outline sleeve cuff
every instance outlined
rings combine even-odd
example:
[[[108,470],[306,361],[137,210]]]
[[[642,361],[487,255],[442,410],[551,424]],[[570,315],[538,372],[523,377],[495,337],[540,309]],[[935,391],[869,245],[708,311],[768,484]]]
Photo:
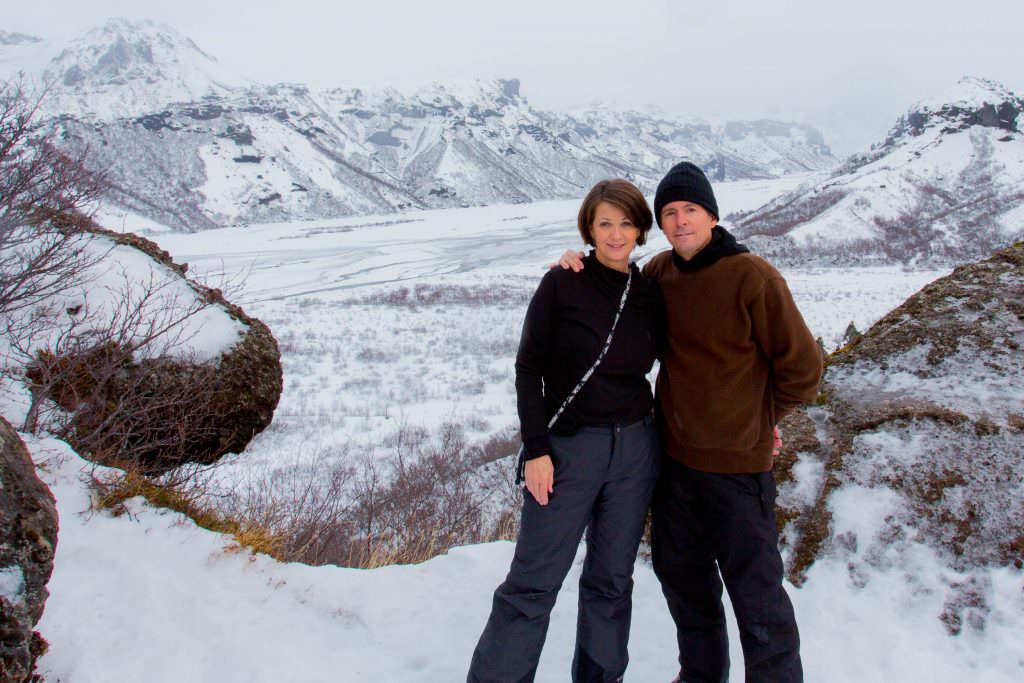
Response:
[[[526,439],[524,443],[525,447],[525,460],[531,460],[542,456],[551,454],[551,443],[548,434],[532,438]]]

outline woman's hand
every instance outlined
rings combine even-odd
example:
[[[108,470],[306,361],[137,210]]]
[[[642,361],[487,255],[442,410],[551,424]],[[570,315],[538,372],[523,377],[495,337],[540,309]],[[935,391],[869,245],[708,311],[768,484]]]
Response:
[[[781,432],[777,424],[773,431],[773,449],[772,456],[775,457],[779,456],[783,444]]]
[[[549,498],[549,494],[553,493],[553,464],[549,455],[544,455],[526,461],[524,477],[527,489],[541,506],[547,505]]]

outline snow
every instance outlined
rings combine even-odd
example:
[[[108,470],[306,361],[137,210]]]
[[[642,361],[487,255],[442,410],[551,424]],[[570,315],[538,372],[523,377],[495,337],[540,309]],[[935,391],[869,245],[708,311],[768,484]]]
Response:
[[[25,586],[24,575],[20,567],[16,565],[13,565],[8,567],[0,568],[0,597],[6,598],[10,603],[20,603],[23,599]]]
[[[139,349],[140,356],[165,356],[193,359],[197,362],[213,361],[239,341],[247,328],[242,322],[233,318],[221,304],[203,305],[197,292],[179,275],[135,248],[114,243],[107,236],[91,235],[84,246],[85,258],[95,264],[82,274],[80,282],[64,290],[48,307],[53,326],[32,339],[32,348],[53,348],[70,327],[87,325],[110,326],[108,321],[125,318],[126,307],[138,306],[144,320],[140,326],[127,329],[128,339],[137,343],[164,327],[166,331],[158,334]],[[6,348],[6,344],[0,344],[0,352]]]
[[[178,260],[204,276],[245,276],[235,301],[269,324],[281,346],[286,386],[273,424],[240,455],[227,457],[218,469],[222,482],[240,481],[301,464],[332,445],[374,445],[383,458],[385,438],[404,422],[432,429],[452,417],[469,425],[476,439],[515,422],[512,363],[525,304],[548,263],[579,242],[574,223],[577,200],[225,228],[195,235],[161,234],[155,238]],[[55,495],[62,524],[48,603],[38,629],[52,646],[39,665],[45,678],[76,683],[117,680],[178,681],[444,681],[464,679],[474,645],[489,613],[492,592],[507,572],[514,545],[501,542],[458,548],[422,564],[367,570],[285,564],[238,548],[231,538],[203,530],[181,516],[132,499],[121,517],[92,510],[86,479],[100,468],[84,462],[61,441],[24,436],[41,476]],[[831,503],[835,527],[850,543],[814,563],[800,588],[787,584],[800,623],[806,679],[838,683],[883,680],[1011,682],[1024,678],[1024,655],[1017,641],[1024,624],[1024,581],[1021,570],[993,569],[965,577],[947,568],[944,558],[918,543],[887,550],[880,532],[899,502],[890,492],[858,481],[836,494]],[[892,268],[795,268],[784,273],[813,332],[834,347],[851,319],[862,330],[940,272]],[[652,569],[643,559],[636,565],[629,681],[669,680],[676,670],[674,629]],[[571,664],[581,549],[555,606],[537,681],[565,681]],[[991,608],[982,630],[969,626],[953,638],[939,619],[953,583],[982,579]],[[795,179],[716,185],[722,208],[749,209]],[[802,486],[785,494],[806,501],[826,474],[822,462],[801,462],[795,472]],[[732,681],[742,680],[742,654],[730,611]],[[899,440],[871,434],[879,456],[908,447]],[[5,391],[0,411],[17,413],[18,397]],[[655,228],[643,257],[666,247]]]
[[[845,392],[853,396],[862,395],[866,400],[877,402],[879,398],[889,395],[910,395],[964,414],[973,419],[995,419],[998,424],[1005,425],[1006,416],[1013,413],[1024,414],[1024,394],[1018,390],[1016,373],[1020,369],[1011,357],[993,358],[984,364],[978,362],[978,351],[973,344],[963,342],[957,351],[925,374],[921,371],[921,367],[929,367],[924,358],[929,350],[927,346],[917,347],[891,359],[884,369],[873,363],[866,363],[855,368],[840,367],[836,369],[833,382],[843,386]]]
[[[82,683],[113,680],[182,681],[320,681],[359,680],[435,682],[462,679],[490,608],[491,593],[507,571],[514,545],[502,542],[459,548],[420,565],[364,570],[284,564],[238,549],[230,538],[199,529],[178,514],[152,509],[139,500],[129,501],[124,516],[92,511],[84,480],[92,469],[59,441],[25,437],[43,478],[55,494],[62,528],[46,611],[37,628],[52,644],[39,666],[46,679]],[[911,569],[875,572],[862,584],[843,557],[816,562],[802,588],[786,585],[800,621],[805,678],[840,683],[873,680],[983,681],[997,683],[1020,680],[1024,667],[1018,636],[1024,620],[1020,573],[1002,569],[990,572],[995,612],[983,634],[968,631],[955,638],[946,635],[939,621],[944,584],[934,577],[957,579],[924,549],[916,548]],[[674,630],[651,567],[641,560],[636,567],[628,681],[669,680],[675,669]],[[571,664],[580,552],[554,610],[537,682],[566,681]],[[853,488],[835,509],[839,527],[868,534],[887,506],[872,492]],[[735,625],[729,620],[734,681],[742,680],[742,659]]]
[[[221,95],[245,88],[253,83],[219,66],[216,60],[169,26],[148,21],[135,22],[114,18],[77,36],[50,62],[43,74],[44,82],[56,84],[47,94],[44,108],[54,114],[71,113],[84,118],[106,120],[161,111],[170,102],[198,102],[206,95]]]

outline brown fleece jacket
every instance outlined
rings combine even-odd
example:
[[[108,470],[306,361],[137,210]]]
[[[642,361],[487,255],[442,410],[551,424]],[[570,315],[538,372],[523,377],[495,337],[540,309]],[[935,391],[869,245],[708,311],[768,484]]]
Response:
[[[773,425],[797,406],[814,400],[822,371],[821,354],[780,273],[763,259],[749,253],[735,253],[711,260],[710,265],[691,269],[670,251],[657,254],[643,269],[644,275],[657,281],[663,292],[667,321],[667,341],[656,386],[662,440],[667,454],[686,465],[702,471],[722,473],[756,473],[772,469]]]

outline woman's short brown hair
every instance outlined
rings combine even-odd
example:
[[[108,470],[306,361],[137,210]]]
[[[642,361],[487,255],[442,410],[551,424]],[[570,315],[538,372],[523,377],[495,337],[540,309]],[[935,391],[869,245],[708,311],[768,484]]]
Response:
[[[623,179],[611,179],[598,182],[589,192],[582,203],[578,216],[578,229],[584,242],[589,245],[594,245],[591,229],[598,205],[603,202],[611,204],[623,211],[640,231],[637,240],[637,245],[645,244],[647,234],[653,223],[653,215],[643,195],[635,185]]]

